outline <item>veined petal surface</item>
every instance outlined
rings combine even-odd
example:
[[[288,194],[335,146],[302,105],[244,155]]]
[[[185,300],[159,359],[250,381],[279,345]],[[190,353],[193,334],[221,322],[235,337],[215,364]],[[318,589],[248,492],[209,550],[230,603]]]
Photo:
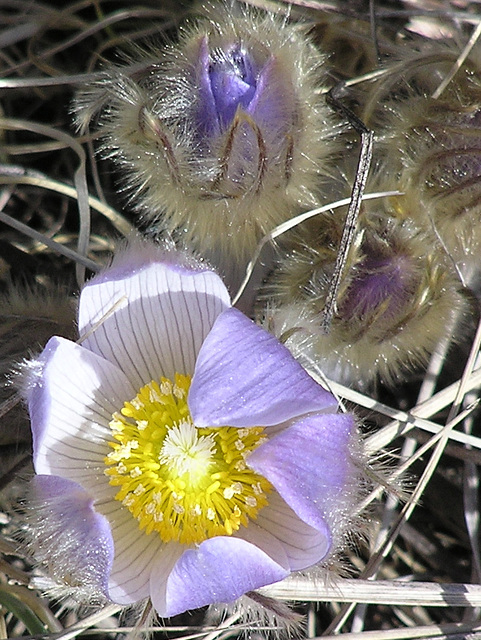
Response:
[[[34,464],[37,473],[57,475],[80,483],[86,489],[94,490],[99,481],[105,482],[103,474],[104,465],[103,458],[109,452],[108,441],[111,437],[109,425],[113,412],[120,410],[126,399],[134,397],[135,391],[127,378],[118,367],[79,345],[63,338],[55,337],[49,341],[37,362],[42,369],[40,377],[34,378],[34,384],[28,395],[34,447]]]
[[[113,601],[122,604],[132,604],[149,596],[151,579],[154,564],[163,553],[166,548],[169,553],[169,547],[164,544],[158,535],[155,534],[148,536],[139,530],[138,523],[127,510],[117,503],[118,508],[111,510],[107,516],[110,522],[115,546],[115,555],[112,569],[109,579],[109,594]]]
[[[176,372],[192,376],[198,351],[219,314],[230,305],[229,295],[220,278],[212,271],[197,271],[173,264],[154,262],[137,268],[132,272],[122,268],[112,269],[91,280],[83,289],[79,307],[79,329],[85,347],[114,363],[126,374],[136,389],[153,380],[158,380],[162,375],[172,380]]]
[[[358,475],[350,450],[352,436],[356,429],[353,417],[348,414],[315,414],[300,418],[291,426],[261,445],[251,453],[247,461],[248,466],[269,480],[286,502],[301,519],[315,529],[329,536],[329,512],[335,502],[348,504],[351,498],[352,480]]]
[[[185,551],[174,567],[167,581],[165,615],[171,616],[186,610],[201,607],[208,604],[223,602],[230,603],[248,591],[279,581],[288,575],[289,571],[279,565],[262,550],[242,539],[232,537],[218,536],[202,542],[198,547]],[[153,594],[152,598],[155,608],[160,607],[161,603],[157,602]]]
[[[269,496],[269,504],[259,512],[255,521],[249,523],[249,527],[241,530],[243,537],[270,553],[272,543],[266,549],[262,545],[262,538],[258,539],[258,531],[262,530],[281,545],[286,556],[288,566],[291,571],[301,570],[314,565],[324,558],[331,551],[332,539],[331,533],[326,523],[322,528],[315,528],[303,521],[275,490]]]
[[[228,425],[237,427],[266,426],[278,424],[308,412],[336,410],[337,402],[333,396],[314,381],[293,357],[286,347],[236,309],[231,308],[219,315],[212,330],[205,340],[199,353],[189,395],[189,407],[195,423],[198,427]]]

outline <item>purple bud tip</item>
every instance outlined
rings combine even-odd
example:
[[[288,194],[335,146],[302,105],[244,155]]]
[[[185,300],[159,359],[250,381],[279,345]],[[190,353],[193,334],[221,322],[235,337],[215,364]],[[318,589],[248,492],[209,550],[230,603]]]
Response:
[[[414,293],[418,282],[412,262],[407,255],[395,254],[387,256],[373,254],[367,257],[355,267],[355,276],[341,305],[340,310],[342,317],[372,318],[374,316],[388,320],[397,316]]]
[[[214,51],[209,68],[209,74],[212,92],[222,129],[231,122],[239,105],[246,109],[249,105],[256,92],[256,81],[252,61],[249,55],[240,45],[236,44],[230,47],[225,51]]]
[[[242,44],[238,42],[221,47],[211,48],[208,37],[204,35],[199,42],[199,59],[197,69],[197,82],[199,93],[199,98],[197,118],[199,128],[202,132],[219,134],[227,128],[232,121],[238,108],[247,109],[256,95],[258,71],[252,57]]]

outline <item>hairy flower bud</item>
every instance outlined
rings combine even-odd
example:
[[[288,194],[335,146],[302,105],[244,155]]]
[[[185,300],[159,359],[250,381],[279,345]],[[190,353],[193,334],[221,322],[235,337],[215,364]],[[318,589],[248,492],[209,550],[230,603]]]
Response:
[[[338,145],[334,140],[332,116],[319,91],[323,58],[304,33],[273,16],[221,7],[220,11],[181,33],[179,45],[141,52],[131,64],[106,69],[101,79],[78,95],[75,108],[79,126],[83,131],[94,116],[98,114],[104,152],[126,171],[133,202],[158,232],[168,230],[222,267],[233,260],[245,261],[262,235],[300,210],[313,204],[320,186],[318,174]]]
[[[300,231],[290,250],[271,277],[269,291],[273,307],[266,318],[269,328],[303,359],[320,366],[327,376],[340,382],[365,388],[378,378],[389,384],[416,366],[424,363],[441,338],[448,334],[460,310],[465,310],[465,302],[460,292],[460,285],[441,251],[426,254],[426,244],[432,246],[435,240],[410,222],[397,220],[379,212],[361,217],[358,236],[349,253],[337,300],[337,310],[328,334],[322,332],[320,320],[329,289],[342,230],[342,221],[332,216],[321,217]]]
[[[424,46],[417,52],[409,54],[409,58],[389,69],[385,76],[371,86],[365,98],[363,115],[379,133],[378,155],[380,180],[378,186],[382,189],[397,188],[418,205],[409,209],[408,216],[415,216],[416,224],[435,232],[466,276],[477,262],[481,240],[480,224],[481,206],[481,87],[478,79],[481,69],[481,50],[478,46],[439,95],[436,90],[454,67],[459,54],[459,47],[444,43],[428,47]]]

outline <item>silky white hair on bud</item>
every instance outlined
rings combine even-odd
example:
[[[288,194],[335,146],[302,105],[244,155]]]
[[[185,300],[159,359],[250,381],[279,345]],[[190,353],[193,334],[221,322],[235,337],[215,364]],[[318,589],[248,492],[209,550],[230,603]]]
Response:
[[[97,118],[102,144],[102,155],[112,159],[126,176],[126,187],[133,205],[156,232],[173,232],[177,240],[211,259],[223,271],[234,261],[244,263],[262,236],[273,227],[316,203],[322,183],[319,173],[328,174],[330,162],[339,149],[336,139],[336,120],[321,94],[324,71],[324,56],[316,49],[303,29],[273,15],[231,5],[213,5],[206,8],[207,16],[181,30],[178,43],[159,48],[155,45],[134,51],[124,65],[105,67],[99,80],[79,92],[74,107],[78,128],[84,133],[92,121]]]
[[[304,617],[294,611],[287,603],[268,596],[258,591],[248,592],[248,593],[230,604],[216,604],[209,607],[206,618],[206,623],[211,625],[218,624],[234,623],[236,631],[251,638],[257,632],[259,637],[294,638],[302,636]]]
[[[418,226],[434,231],[465,277],[469,279],[478,266],[481,243],[481,143],[481,85],[479,79],[481,71],[481,44],[477,43],[446,86],[444,80],[456,66],[462,47],[459,43],[450,41],[431,43],[423,42],[418,49],[406,51],[402,60],[386,67],[385,73],[376,80],[359,87],[359,99],[363,105],[361,115],[377,132],[377,170],[380,188],[391,188],[393,184],[418,206],[409,207],[409,214]]]
[[[320,322],[337,253],[338,240],[342,229],[342,220],[333,216],[322,216],[300,229],[269,279],[266,295],[270,305],[267,312],[260,312],[268,329],[284,342],[304,364],[309,360],[318,364],[328,378],[363,389],[369,388],[377,379],[391,385],[424,364],[441,339],[447,336],[468,310],[467,298],[463,296],[461,282],[441,247],[434,253],[426,253],[426,246],[436,245],[437,240],[410,220],[397,219],[378,211],[361,217],[359,233],[349,252],[338,295],[336,312],[329,333],[323,332]]]

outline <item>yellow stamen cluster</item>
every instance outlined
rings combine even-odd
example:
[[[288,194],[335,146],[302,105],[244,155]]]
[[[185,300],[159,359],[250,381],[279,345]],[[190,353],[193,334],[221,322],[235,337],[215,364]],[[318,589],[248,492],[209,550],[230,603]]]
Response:
[[[125,403],[120,413],[116,412],[110,424],[114,440],[110,444],[112,451],[105,457],[106,473],[111,485],[119,488],[116,498],[132,513],[146,533],[158,532],[164,542],[177,541],[184,544],[199,543],[208,538],[221,535],[230,535],[257,515],[258,511],[267,504],[266,494],[271,490],[271,485],[266,479],[252,471],[245,462],[248,455],[264,441],[263,427],[239,428],[232,427],[198,428],[193,423],[186,401],[191,378],[177,373],[174,382],[162,377],[159,383],[152,381],[143,387],[134,399]]]

